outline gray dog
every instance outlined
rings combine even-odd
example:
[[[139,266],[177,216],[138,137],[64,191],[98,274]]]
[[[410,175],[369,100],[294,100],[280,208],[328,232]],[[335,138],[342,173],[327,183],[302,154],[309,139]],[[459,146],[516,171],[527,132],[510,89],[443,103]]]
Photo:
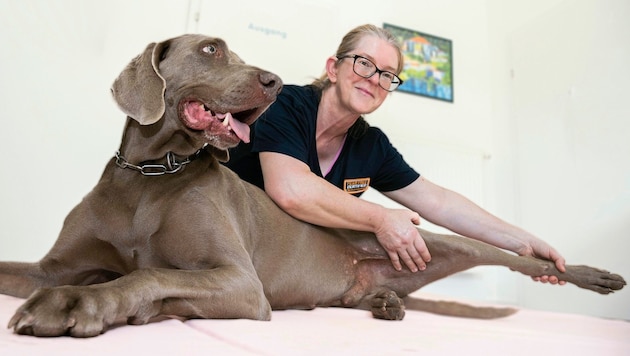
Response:
[[[426,271],[419,272],[396,272],[373,234],[317,227],[294,219],[279,209],[263,191],[243,181],[218,162],[227,159],[227,150],[249,136],[249,126],[275,99],[283,84],[278,76],[243,63],[221,40],[198,35],[186,35],[148,46],[119,76],[112,87],[113,97],[128,117],[119,151],[107,165],[98,184],[67,217],[59,237],[49,253],[37,263],[0,262],[0,293],[28,298],[8,323],[17,333],[41,336],[69,335],[79,337],[101,335],[110,325],[122,323],[143,324],[160,315],[184,318],[246,318],[269,321],[272,309],[313,308],[320,306],[353,307],[372,310],[375,317],[399,321],[404,315],[403,297],[429,283],[477,265],[502,265],[529,276],[554,275],[577,286],[604,294],[621,289],[626,283],[621,276],[586,266],[567,266],[567,273],[560,273],[550,261],[512,255],[486,244],[466,238],[421,231],[433,258]],[[405,302],[410,309],[484,318],[508,315],[514,310],[477,308],[406,298]]]

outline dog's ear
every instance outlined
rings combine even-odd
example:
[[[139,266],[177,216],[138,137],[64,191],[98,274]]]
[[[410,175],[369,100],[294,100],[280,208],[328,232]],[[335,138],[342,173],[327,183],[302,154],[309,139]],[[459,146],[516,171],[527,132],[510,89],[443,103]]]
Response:
[[[158,43],[150,43],[143,52],[131,61],[114,82],[111,89],[114,99],[120,108],[125,114],[139,122],[142,125],[149,125],[158,121],[163,115],[165,110],[164,93],[166,86],[165,80],[159,73],[159,63],[163,53],[168,46],[168,41]]]

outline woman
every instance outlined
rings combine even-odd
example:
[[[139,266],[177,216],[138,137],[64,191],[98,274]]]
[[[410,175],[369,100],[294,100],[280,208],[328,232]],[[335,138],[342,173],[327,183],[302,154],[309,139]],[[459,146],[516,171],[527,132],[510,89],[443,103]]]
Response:
[[[401,82],[397,75],[401,72],[403,61],[402,52],[395,38],[388,31],[372,25],[364,25],[351,30],[343,39],[336,54],[326,60],[325,74],[311,85],[303,86],[286,85],[277,100],[253,126],[251,144],[242,144],[231,152],[231,158],[227,165],[245,179],[261,187],[285,211],[296,218],[316,225],[373,232],[388,254],[395,269],[402,270],[402,263],[413,272],[424,270],[431,257],[416,227],[421,217],[455,232],[525,256],[533,256],[554,261],[560,271],[564,271],[565,260],[555,249],[529,233],[492,215],[462,196],[432,183],[414,171],[391,145],[382,131],[368,125],[361,115],[372,113]],[[390,209],[358,198],[368,185],[409,209]],[[559,282],[556,277],[542,276],[534,279],[555,284]]]

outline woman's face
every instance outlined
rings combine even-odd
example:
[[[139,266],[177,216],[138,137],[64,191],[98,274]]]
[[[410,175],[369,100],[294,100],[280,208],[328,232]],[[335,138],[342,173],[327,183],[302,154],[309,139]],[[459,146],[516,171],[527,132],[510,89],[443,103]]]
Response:
[[[377,72],[369,78],[364,78],[356,74],[353,70],[354,58],[345,58],[333,69],[333,76],[328,75],[332,82],[336,84],[337,94],[341,104],[346,106],[347,109],[360,115],[370,113],[377,109],[383,102],[389,92],[379,86],[379,75]],[[391,45],[386,41],[375,36],[365,36],[359,42],[357,48],[347,55],[359,55],[368,59],[374,63],[378,69],[389,71],[395,73],[398,65],[398,53],[396,48]]]

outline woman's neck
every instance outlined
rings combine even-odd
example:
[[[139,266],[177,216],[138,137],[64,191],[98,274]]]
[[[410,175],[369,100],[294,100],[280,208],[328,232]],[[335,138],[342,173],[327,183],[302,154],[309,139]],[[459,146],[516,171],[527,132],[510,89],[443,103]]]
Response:
[[[334,95],[334,88],[328,88],[322,92],[322,97],[319,104],[317,116],[317,124],[316,137],[318,141],[322,138],[324,140],[333,140],[336,138],[344,137],[350,128],[357,120],[360,116],[359,114],[346,110],[343,106],[339,104],[338,98]]]
[[[337,97],[329,90],[325,90],[322,94],[322,98],[319,104],[317,116],[316,143],[319,163],[322,174],[325,177],[332,169],[343,148],[348,130],[356,121],[359,116],[343,109],[343,106],[337,102]]]

